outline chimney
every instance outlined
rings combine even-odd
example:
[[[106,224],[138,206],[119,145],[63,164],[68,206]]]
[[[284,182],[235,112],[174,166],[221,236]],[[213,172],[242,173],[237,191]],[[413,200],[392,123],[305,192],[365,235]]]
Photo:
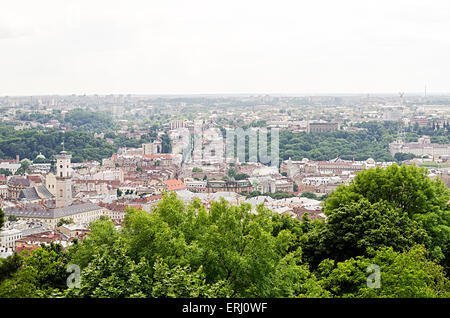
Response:
[[[20,157],[17,153],[16,158],[16,163],[19,163],[20,159]]]

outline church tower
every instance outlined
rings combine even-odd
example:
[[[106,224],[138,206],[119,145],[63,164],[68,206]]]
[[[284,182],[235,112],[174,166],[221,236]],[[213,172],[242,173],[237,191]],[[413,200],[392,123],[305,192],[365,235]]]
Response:
[[[71,161],[71,155],[64,151],[61,151],[60,155],[56,155],[56,189],[55,193],[56,199],[56,208],[66,207],[72,203],[72,191],[71,180],[72,176]]]

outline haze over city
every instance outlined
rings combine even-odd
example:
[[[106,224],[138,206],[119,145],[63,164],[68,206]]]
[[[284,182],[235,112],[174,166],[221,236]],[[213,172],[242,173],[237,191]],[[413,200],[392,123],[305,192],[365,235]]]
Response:
[[[44,0],[38,1],[3,2],[0,7],[0,95],[77,94],[269,94],[300,94],[393,93],[403,92],[424,94],[426,85],[429,95],[448,92],[448,81],[450,46],[447,32],[450,28],[450,3],[444,0],[434,1],[432,6],[426,1],[329,1],[325,0],[304,2],[292,1],[205,1],[63,1]]]

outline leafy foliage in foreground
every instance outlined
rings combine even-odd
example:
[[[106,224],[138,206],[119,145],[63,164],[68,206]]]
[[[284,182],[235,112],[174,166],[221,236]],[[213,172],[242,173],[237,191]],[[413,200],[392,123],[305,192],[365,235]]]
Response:
[[[35,250],[28,256],[15,255],[0,262],[0,297],[450,297],[450,288],[448,276],[448,208],[449,193],[439,182],[427,179],[423,170],[413,167],[393,167],[386,169],[371,169],[361,172],[350,185],[338,188],[327,200],[325,206],[327,221],[310,221],[306,214],[301,222],[290,217],[275,214],[261,205],[253,212],[250,205],[232,206],[225,201],[213,202],[208,210],[197,199],[187,206],[173,194],[166,194],[150,214],[141,210],[129,209],[122,228],[118,231],[111,221],[104,219],[91,223],[91,233],[83,242],[75,244],[65,251],[57,244]],[[81,266],[80,288],[67,288],[65,270],[70,263]],[[380,268],[381,287],[368,288],[368,267],[375,264]]]
[[[411,233],[416,243],[425,244],[430,251],[433,258],[438,258],[448,264],[450,256],[448,248],[450,241],[450,209],[448,203],[450,196],[450,192],[443,182],[439,179],[432,180],[428,178],[426,169],[412,166],[400,166],[394,165],[384,169],[380,168],[364,170],[358,174],[352,183],[348,186],[339,187],[326,202],[325,211],[329,218],[333,219],[344,210],[356,204],[360,204],[364,200],[366,206],[382,205],[387,209],[393,210],[386,215],[396,215],[406,221],[392,220],[391,229],[397,231],[410,229],[417,232]],[[364,208],[357,217],[354,213],[355,220],[349,229],[358,232],[357,228],[362,221]],[[376,222],[376,227],[383,227],[382,222],[386,222],[386,218],[379,218]],[[418,226],[425,229],[428,239],[418,230]],[[343,225],[350,224],[350,219],[337,222]],[[339,236],[344,233],[335,233]],[[363,222],[367,224],[367,220]]]

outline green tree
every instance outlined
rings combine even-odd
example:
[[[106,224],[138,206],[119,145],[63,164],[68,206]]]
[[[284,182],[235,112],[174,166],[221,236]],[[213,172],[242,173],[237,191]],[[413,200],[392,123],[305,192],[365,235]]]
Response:
[[[234,168],[230,168],[227,173],[227,174],[230,178],[234,178],[236,175],[236,170]]]
[[[237,173],[234,178],[236,179],[234,180],[242,180],[246,179],[250,177],[248,174],[242,173]]]
[[[83,269],[80,282],[81,282],[80,288],[72,288],[65,291],[65,297],[86,297],[101,298],[144,297],[150,294],[152,282],[149,263],[144,259],[136,263],[126,254],[126,250],[123,245],[123,241],[118,240],[107,249],[97,249],[91,262]]]
[[[154,265],[154,283],[152,287],[151,297],[194,298],[228,297],[233,293],[225,281],[220,281],[213,284],[205,283],[205,275],[201,266],[197,271],[193,272],[189,266],[181,267],[179,265],[171,269],[162,259],[158,259]]]
[[[161,137],[161,152],[164,153],[171,153],[172,149],[172,142],[168,134],[165,132]]]
[[[101,219],[90,223],[90,227],[91,231],[88,237],[85,238],[82,243],[76,244],[70,249],[68,257],[70,258],[72,263],[79,265],[82,268],[86,267],[95,257],[95,256],[103,251],[111,248],[119,237],[119,235],[115,227],[115,224],[110,220],[105,220]]]
[[[416,157],[414,154],[406,153],[395,153],[394,158],[398,161],[396,162],[401,162],[406,160],[410,160]]]
[[[31,163],[29,160],[25,159],[20,162],[21,165],[19,169],[18,168],[15,174],[18,175],[22,175],[26,172],[27,172]]]
[[[11,222],[14,222],[18,220],[18,218],[14,215],[12,214],[8,216],[7,220]],[[1,229],[1,225],[0,227]]]
[[[7,278],[9,278],[22,266],[23,262],[23,257],[19,254],[15,252],[13,255],[9,256],[6,258],[0,258],[0,282],[1,282]]]
[[[15,273],[11,279],[7,279],[0,283],[0,298],[33,298],[38,297],[37,292],[38,277],[39,275],[38,271],[32,267],[27,267]]]
[[[316,199],[317,200],[318,198],[316,194],[309,192],[304,192],[299,196],[308,198],[312,199]]]
[[[9,176],[13,173],[8,169],[2,168],[0,168],[0,174],[1,174],[7,177],[8,176]]]
[[[319,286],[314,283],[314,277],[302,263],[298,242],[301,235],[300,223],[288,217],[280,217],[261,206],[257,207],[258,214],[251,213],[251,205],[231,206],[225,201],[213,202],[209,211],[205,209],[199,200],[195,200],[187,207],[173,194],[163,194],[163,199],[150,213],[130,208],[125,219],[122,234],[128,246],[128,254],[135,262],[144,257],[151,264],[157,263],[159,259],[164,259],[164,268],[184,272],[197,273],[201,267],[201,275],[209,286],[229,286],[232,297],[279,297],[290,295],[317,295]],[[299,282],[295,286],[290,286],[295,277],[304,277],[308,279],[308,284]],[[281,277],[292,278],[283,285]],[[272,284],[276,279],[277,285]]]
[[[67,256],[64,252],[62,246],[57,244],[52,244],[48,246],[43,246],[33,251],[26,257],[22,259],[21,256],[15,255],[2,266],[5,271],[5,276],[10,278],[4,279],[0,285],[0,298],[5,297],[24,297],[28,298],[35,297],[40,297],[41,293],[45,294],[49,290],[66,288],[66,276]]]
[[[310,237],[311,243],[305,245],[305,253],[317,256],[311,260],[312,264],[316,264],[320,259],[329,258],[336,260],[341,261],[354,257],[365,255],[371,250],[387,246],[391,247],[396,251],[402,251],[415,245],[428,242],[428,238],[427,234],[416,221],[410,219],[407,214],[399,209],[394,209],[384,202],[377,202],[372,204],[366,199],[362,199],[340,207],[328,213],[327,221],[324,227],[314,236]]]
[[[72,218],[66,219],[63,218],[59,220],[57,224],[57,227],[59,227],[65,224],[73,224],[74,222]]]
[[[422,246],[417,246],[408,251],[402,252],[396,252],[391,248],[383,248],[373,252],[371,258],[363,257],[351,258],[343,262],[336,263],[332,260],[326,259],[319,265],[318,274],[321,286],[335,297],[365,297],[411,298],[450,297],[450,283],[442,267],[426,257],[427,250]],[[373,277],[369,277],[371,271],[367,268],[372,264],[378,266],[380,271],[379,289],[367,284],[368,279],[372,282]]]
[[[440,179],[431,180],[427,176],[427,169],[411,166],[400,166],[394,165],[387,168],[373,168],[361,171],[349,185],[338,187],[325,202],[325,213],[328,217],[341,208],[358,201],[365,199],[372,204],[379,202],[386,202],[391,208],[400,210],[412,220],[416,221],[426,230],[430,240],[426,246],[430,249],[431,257],[440,259],[448,265],[450,254],[448,248],[450,240],[450,208],[448,204],[450,197],[450,192]]]
[[[3,226],[5,221],[5,215],[4,211],[0,208],[0,231]]]

